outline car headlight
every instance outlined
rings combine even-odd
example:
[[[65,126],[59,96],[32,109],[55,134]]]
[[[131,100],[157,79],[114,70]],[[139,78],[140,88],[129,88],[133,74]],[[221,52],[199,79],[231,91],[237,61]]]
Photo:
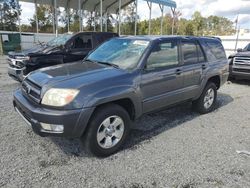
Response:
[[[59,107],[64,106],[72,102],[79,92],[79,90],[73,89],[66,89],[52,88],[47,91],[43,97],[42,102],[42,104],[46,105],[51,106]]]

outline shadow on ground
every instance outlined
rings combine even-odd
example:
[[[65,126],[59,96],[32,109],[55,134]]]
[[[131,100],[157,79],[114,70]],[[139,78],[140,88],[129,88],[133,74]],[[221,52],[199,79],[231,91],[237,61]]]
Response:
[[[250,78],[249,80],[245,79],[230,79],[229,83],[230,82],[234,83],[232,84],[237,84],[241,85],[250,86]]]
[[[163,132],[175,127],[180,126],[184,123],[192,120],[201,115],[192,111],[192,107],[191,103],[185,103],[175,107],[162,111],[149,114],[143,116],[135,122],[130,134],[129,138],[125,145],[123,149],[133,150],[139,148],[142,142],[151,142],[152,138]],[[81,145],[78,139],[68,139],[51,137],[51,139],[65,154],[70,155],[83,157],[88,155],[84,152],[84,148]],[[225,106],[233,101],[232,97],[226,94],[222,93],[218,93],[218,100],[217,105],[215,111],[220,110],[221,107]]]

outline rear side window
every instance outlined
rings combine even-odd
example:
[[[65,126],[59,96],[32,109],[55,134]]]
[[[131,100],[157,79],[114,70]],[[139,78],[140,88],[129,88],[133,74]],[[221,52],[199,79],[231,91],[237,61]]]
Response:
[[[215,59],[220,60],[222,59],[226,59],[226,55],[223,47],[221,43],[216,41],[208,41],[206,42],[212,53],[215,58]]]
[[[184,64],[192,64],[196,63],[203,62],[205,61],[205,57],[203,52],[199,44],[194,41],[182,41],[181,47],[182,49],[183,58]]]

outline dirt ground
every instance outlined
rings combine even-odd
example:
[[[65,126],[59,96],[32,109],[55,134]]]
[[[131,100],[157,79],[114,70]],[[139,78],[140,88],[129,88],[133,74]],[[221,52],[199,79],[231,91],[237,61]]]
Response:
[[[6,64],[4,58],[0,62],[0,187],[117,187],[177,187],[181,188],[200,187],[240,187],[245,188],[250,187],[250,156],[245,154],[238,154],[236,150],[245,150],[250,151],[250,81],[229,82],[219,90],[217,109],[210,114],[202,115],[192,112],[190,103],[184,104],[174,108],[144,116],[135,123],[129,139],[124,149],[112,156],[104,159],[94,158],[85,154],[84,150],[78,139],[44,138],[35,135],[14,110],[12,104],[12,93],[20,85],[8,77]]]

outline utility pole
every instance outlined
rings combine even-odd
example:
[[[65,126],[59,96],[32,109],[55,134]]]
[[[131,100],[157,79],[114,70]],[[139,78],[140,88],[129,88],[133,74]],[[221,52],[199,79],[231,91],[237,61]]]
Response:
[[[235,21],[236,24],[235,29],[237,35],[238,22],[239,15],[238,13],[236,20]]]
[[[237,31],[236,29],[237,34],[236,37],[235,51],[236,53],[238,44],[240,30],[240,25]]]

